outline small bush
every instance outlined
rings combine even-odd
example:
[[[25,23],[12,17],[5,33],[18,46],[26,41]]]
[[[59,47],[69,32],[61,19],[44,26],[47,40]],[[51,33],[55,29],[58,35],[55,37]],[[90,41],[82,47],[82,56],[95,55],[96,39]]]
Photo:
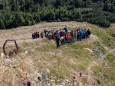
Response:
[[[109,54],[105,57],[111,62],[113,62],[115,58],[114,57],[113,55]]]

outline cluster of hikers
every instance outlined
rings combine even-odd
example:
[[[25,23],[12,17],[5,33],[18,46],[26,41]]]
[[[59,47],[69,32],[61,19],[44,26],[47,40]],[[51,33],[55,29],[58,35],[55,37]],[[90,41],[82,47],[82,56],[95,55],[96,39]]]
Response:
[[[40,33],[41,32],[35,32],[32,34],[32,38],[34,39],[39,38],[44,38],[45,37],[49,39],[49,40],[53,40],[51,39],[55,40],[57,47],[57,48],[61,45],[63,45],[67,43],[69,44],[77,41],[81,41],[83,39],[89,38],[91,33],[92,32],[88,29],[81,28],[72,30],[69,30],[67,26],[66,25],[63,29],[57,30],[56,31],[52,30],[48,31],[50,30],[44,30],[44,31]]]

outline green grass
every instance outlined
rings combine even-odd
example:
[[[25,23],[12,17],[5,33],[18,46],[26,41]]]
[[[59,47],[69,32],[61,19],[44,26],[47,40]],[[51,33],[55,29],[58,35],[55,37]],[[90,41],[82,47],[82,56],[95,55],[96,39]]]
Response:
[[[115,41],[113,37],[111,37],[112,32],[111,29],[103,29],[97,26],[89,24],[86,24],[82,25],[81,23],[81,27],[80,25],[77,27],[80,27],[86,28],[91,30],[93,35],[94,35],[94,38],[90,38],[82,40],[83,41],[78,41],[75,43],[71,44],[67,44],[63,46],[60,46],[57,50],[55,43],[55,42],[47,40],[47,39],[40,40],[36,40],[28,41],[30,42],[25,41],[21,44],[20,45],[20,50],[18,55],[16,56],[15,57],[16,61],[13,61],[15,62],[8,65],[12,67],[7,68],[11,70],[6,70],[6,72],[2,74],[8,76],[8,80],[9,78],[12,82],[12,75],[10,74],[15,74],[16,82],[25,80],[30,79],[36,82],[35,85],[37,85],[38,81],[36,81],[32,78],[28,78],[27,75],[28,74],[32,74],[36,72],[44,72],[48,70],[49,70],[49,73],[48,73],[51,79],[55,80],[56,85],[57,84],[59,84],[62,82],[66,79],[70,79],[68,80],[72,81],[72,76],[74,72],[83,72],[84,76],[88,74],[88,69],[92,64],[93,66],[89,69],[94,72],[93,73],[93,74],[89,76],[96,82],[96,86],[104,86],[104,84],[114,86],[115,84],[115,69],[115,56],[110,54],[107,55],[107,60],[109,60],[108,67],[105,67],[105,62],[99,61],[96,60],[99,58],[100,58],[98,47],[102,53],[105,54],[111,49],[115,48],[114,43]],[[81,84],[82,83],[88,84],[87,81],[87,77],[83,77],[81,80]],[[2,58],[0,60],[3,64],[1,63],[2,66],[6,65],[6,62],[5,64]],[[22,82],[18,83],[17,82],[16,86],[21,86],[22,84],[21,85]],[[93,64],[93,60],[96,64],[94,66]],[[3,86],[2,83],[2,82],[0,82],[0,85]],[[25,51],[29,51],[28,52],[26,55]],[[14,66],[16,66],[16,68],[11,68]],[[1,81],[2,81],[6,78],[2,78],[2,79]],[[10,81],[9,86],[11,86],[11,82]],[[108,50],[105,48],[106,46],[108,49]],[[8,67],[6,66],[5,66],[6,68]],[[20,71],[21,69],[22,71],[22,72]],[[12,70],[14,71],[9,71]],[[76,82],[79,83],[80,83],[80,82]]]
[[[100,42],[102,42],[102,44],[106,45],[108,47],[113,48],[115,39],[111,36],[111,31],[112,33],[111,29],[109,32],[108,29],[103,29],[97,26],[91,25],[91,30],[93,33],[94,34],[99,38]]]

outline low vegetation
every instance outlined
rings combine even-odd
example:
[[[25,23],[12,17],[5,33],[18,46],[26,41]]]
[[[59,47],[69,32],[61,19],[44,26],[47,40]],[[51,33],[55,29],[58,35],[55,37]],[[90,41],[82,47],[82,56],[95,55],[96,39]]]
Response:
[[[66,22],[61,22],[57,23],[44,23],[28,27],[21,27],[16,29],[8,30],[2,30],[0,33],[0,40],[2,44],[5,41],[2,41],[6,39],[1,36],[5,34],[3,33],[7,33],[11,35],[7,38],[11,38],[15,36],[16,40],[18,37],[17,43],[19,44],[20,50],[18,54],[19,55],[15,55],[11,58],[0,57],[0,86],[3,86],[7,84],[9,86],[26,86],[25,82],[27,81],[25,80],[30,80],[32,81],[32,85],[37,86],[43,84],[44,81],[40,81],[37,79],[40,73],[41,74],[43,75],[46,71],[49,77],[49,81],[53,84],[53,86],[57,85],[68,86],[72,86],[73,82],[73,76],[75,76],[74,82],[75,86],[87,86],[91,85],[92,86],[96,86],[101,85],[99,86],[104,86],[108,85],[113,86],[115,85],[115,69],[115,55],[111,53],[108,54],[105,60],[101,58],[101,54],[105,54],[109,52],[111,50],[115,48],[115,38],[111,36],[111,33],[114,29],[113,30],[114,26],[113,24],[109,29],[102,29],[101,27],[94,25],[86,23]],[[91,37],[87,39],[83,39],[82,41],[78,41],[75,43],[71,44],[62,46],[57,49],[54,41],[50,41],[47,39],[38,39],[32,40],[31,37],[31,32],[38,30],[39,31],[50,28],[50,29],[54,29],[63,28],[67,24],[70,29],[77,28],[83,28],[90,29],[92,33]],[[83,73],[82,77],[78,76],[81,71]],[[49,82],[44,78],[42,79],[46,81],[47,84]],[[23,36],[24,31],[27,35]],[[2,53],[2,49],[0,49],[1,54]],[[18,36],[17,38],[16,34],[17,32]],[[21,30],[25,30],[21,32],[20,33]]]

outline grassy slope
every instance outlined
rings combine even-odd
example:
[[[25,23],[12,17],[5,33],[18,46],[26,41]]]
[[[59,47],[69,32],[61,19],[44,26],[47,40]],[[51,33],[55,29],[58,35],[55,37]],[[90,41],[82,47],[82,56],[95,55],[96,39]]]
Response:
[[[14,86],[23,86],[22,84],[25,80],[30,79],[34,81],[34,86],[40,83],[39,82],[36,78],[37,78],[37,72],[42,73],[40,72],[49,71],[50,78],[54,80],[56,84],[60,84],[62,82],[66,79],[68,79],[71,83],[72,81],[72,77],[74,72],[83,72],[83,77],[79,79],[79,76],[76,76],[76,82],[78,82],[74,84],[86,84],[87,86],[91,85],[92,86],[98,86],[99,84],[102,86],[108,85],[113,86],[115,85],[115,76],[112,75],[115,75],[115,56],[111,54],[107,55],[108,61],[109,59],[108,67],[104,66],[106,62],[104,61],[98,61],[98,58],[100,58],[98,47],[99,48],[101,49],[99,50],[105,54],[110,50],[115,48],[115,38],[112,38],[110,34],[115,33],[114,30],[115,24],[111,25],[110,29],[104,29],[94,25],[87,23],[66,22],[61,22],[59,23],[47,23],[39,24],[34,26],[22,27],[16,29],[5,31],[0,31],[0,38],[1,46],[4,42],[6,35],[8,39],[14,38],[18,40],[17,41],[20,47],[20,51],[18,55],[13,57],[15,58],[11,61],[13,62],[5,60],[2,56],[0,59],[0,69],[3,71],[0,71],[0,86],[4,86],[5,81],[9,86],[13,86],[13,84],[15,84]],[[68,44],[60,47],[59,49],[56,49],[55,42],[47,40],[47,39],[32,40],[31,37],[31,33],[34,31],[38,30],[40,31],[44,29],[54,29],[63,28],[66,24],[70,29],[77,28],[84,28],[89,29],[91,30],[93,34],[90,39],[86,39],[69,45]],[[0,49],[0,52],[2,52],[2,49]],[[29,51],[26,54],[25,51]],[[25,35],[23,34],[26,33]]]

